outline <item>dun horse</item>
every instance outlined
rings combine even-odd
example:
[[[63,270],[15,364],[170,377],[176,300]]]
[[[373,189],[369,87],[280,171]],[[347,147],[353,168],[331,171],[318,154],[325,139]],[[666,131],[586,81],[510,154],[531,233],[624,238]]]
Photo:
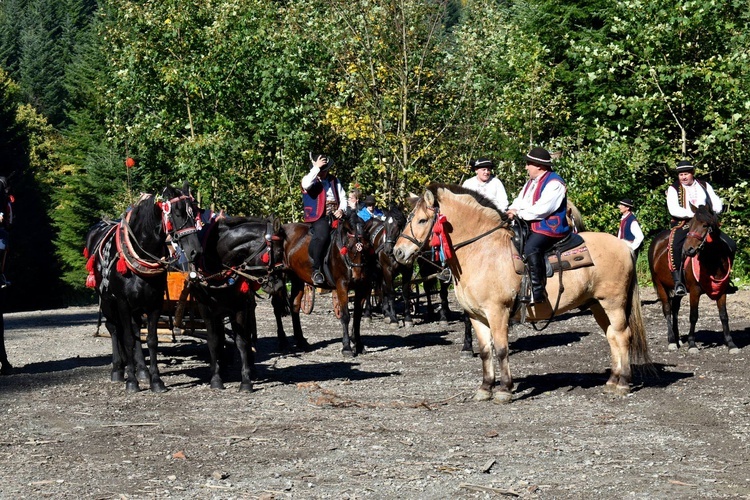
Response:
[[[371,289],[370,272],[372,248],[363,230],[364,223],[354,212],[338,221],[338,227],[333,231],[325,268],[326,283],[322,288],[334,290],[340,307],[340,320],[343,332],[342,341],[342,355],[347,356],[355,356],[365,351],[360,335],[360,326],[364,301]],[[305,283],[312,284],[312,263],[308,253],[308,249],[311,237],[309,233],[310,225],[302,223],[290,223],[282,226],[281,234],[284,242],[285,264],[291,284],[291,313],[296,346],[307,348],[308,344],[302,333],[299,317]],[[351,318],[348,307],[350,290],[355,291],[354,299],[353,322],[351,336],[349,330],[349,322]],[[278,330],[279,337],[283,336],[283,330]]]
[[[278,286],[283,287],[283,280],[278,274],[283,263],[283,247],[276,233],[279,228],[278,220],[247,217],[221,217],[214,221],[206,228],[201,270],[202,278],[190,283],[190,289],[198,304],[201,315],[205,321],[211,360],[210,365],[210,388],[224,389],[221,374],[221,365],[224,342],[224,317],[229,317],[242,364],[240,391],[251,391],[254,374],[254,342],[257,337],[255,292],[262,286],[273,293]]]
[[[496,210],[490,202],[474,192],[454,185],[432,184],[423,194],[410,215],[405,229],[395,246],[394,254],[400,263],[411,263],[422,248],[429,244],[438,215],[444,216],[441,234],[454,251],[447,262],[452,273],[457,299],[469,317],[476,332],[483,371],[483,381],[474,398],[479,400],[511,401],[513,384],[508,361],[508,335],[509,321],[512,315],[520,316],[517,302],[522,280],[514,268],[513,231],[505,214]],[[628,247],[613,235],[589,232],[581,234],[594,265],[565,271],[561,278],[562,290],[557,278],[551,278],[546,286],[550,301],[526,307],[527,319],[533,321],[548,319],[553,313],[551,303],[559,296],[558,313],[581,307],[589,307],[598,324],[606,333],[611,355],[611,372],[604,391],[620,394],[629,393],[632,373],[631,361],[649,361],[633,257]],[[497,384],[492,354],[493,348],[500,368],[500,380]]]
[[[111,379],[115,382],[126,381],[126,391],[136,392],[140,389],[136,373],[136,356],[139,365],[143,366],[143,357],[140,345],[140,330],[144,313],[147,318],[150,377],[143,372],[141,378],[149,377],[152,392],[167,391],[158,371],[157,356],[157,323],[161,312],[166,284],[166,271],[171,262],[168,258],[166,242],[168,236],[178,243],[190,262],[200,256],[200,246],[196,232],[195,223],[188,186],[186,182],[182,190],[167,186],[162,195],[164,202],[156,201],[154,195],[144,195],[119,223],[100,222],[90,230],[84,252],[89,257],[87,286],[95,287],[99,295],[101,310],[106,320],[106,326],[112,338],[113,360]]]
[[[685,258],[685,284],[689,292],[690,308],[690,328],[688,336],[689,351],[694,352],[698,351],[695,341],[695,329],[699,314],[699,305],[700,295],[704,293],[716,303],[722,325],[725,342],[730,352],[735,353],[739,351],[733,340],[729,329],[726,298],[732,264],[732,256],[729,248],[722,239],[716,214],[705,205],[695,209],[695,214],[689,223],[688,233],[683,248]],[[669,254],[668,249],[670,230],[665,230],[658,234],[651,243],[648,255],[653,284],[659,298],[667,324],[668,350],[676,350],[679,346],[678,315],[682,297],[673,295],[674,282],[669,266]]]

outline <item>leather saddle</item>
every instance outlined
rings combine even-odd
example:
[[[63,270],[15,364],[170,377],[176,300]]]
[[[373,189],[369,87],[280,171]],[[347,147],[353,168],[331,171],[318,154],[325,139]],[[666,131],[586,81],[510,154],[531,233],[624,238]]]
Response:
[[[594,265],[584,239],[578,234],[572,232],[550,248],[545,254],[546,276],[551,277],[556,271],[565,270],[570,270]],[[514,232],[512,254],[516,274],[523,275],[525,271],[525,263],[522,257],[522,249],[529,227],[525,224],[513,224]]]

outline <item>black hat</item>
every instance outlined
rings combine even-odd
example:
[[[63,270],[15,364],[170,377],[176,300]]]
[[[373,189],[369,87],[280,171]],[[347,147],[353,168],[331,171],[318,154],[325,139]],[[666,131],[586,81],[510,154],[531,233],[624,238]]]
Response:
[[[620,200],[618,204],[621,205],[623,205],[630,208],[634,208],[634,204],[632,200],[627,198],[624,198]]]
[[[544,168],[552,166],[552,161],[550,153],[546,149],[539,147],[534,147],[526,156],[527,163],[535,165]]]
[[[327,163],[323,165],[320,169],[320,171],[324,171],[329,169],[334,165],[334,161],[332,158],[322,154],[317,153],[311,155],[311,161],[315,162],[316,161],[322,157],[324,157],[328,159]]]
[[[495,165],[490,159],[482,158],[470,161],[470,165],[473,170],[476,170],[480,168],[489,168],[490,170],[494,169]]]
[[[364,205],[367,206],[375,206],[376,202],[376,200],[374,196],[372,195],[367,195],[364,200]]]
[[[677,173],[694,171],[695,169],[691,162],[686,160],[682,160],[677,163],[676,169]]]

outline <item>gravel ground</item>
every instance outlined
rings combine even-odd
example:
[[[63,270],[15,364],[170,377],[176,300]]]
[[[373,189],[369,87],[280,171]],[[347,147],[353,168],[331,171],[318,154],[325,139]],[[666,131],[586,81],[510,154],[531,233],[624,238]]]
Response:
[[[6,314],[6,345],[16,373],[0,378],[0,398],[3,422],[0,434],[0,498],[263,498],[576,498],[750,498],[750,395],[747,372],[750,337],[750,292],[744,291],[729,297],[730,325],[741,352],[731,356],[723,345],[716,307],[704,296],[698,328],[699,354],[667,351],[664,319],[651,289],[641,289],[654,372],[638,376],[634,392],[623,399],[603,394],[609,355],[606,341],[589,313],[563,317],[541,334],[521,324],[512,329],[510,362],[516,385],[513,403],[505,406],[471,400],[481,378],[480,359],[460,356],[463,322],[417,324],[413,329],[393,328],[378,319],[362,325],[367,353],[351,360],[340,355],[340,327],[330,308],[330,296],[318,296],[314,313],[301,319],[313,352],[281,355],[277,349],[270,303],[259,303],[258,379],[253,394],[240,394],[236,363],[227,377],[226,391],[208,389],[207,349],[203,340],[181,336],[160,348],[164,380],[170,390],[163,394],[125,394],[124,385],[109,383],[110,339],[94,336],[97,310],[93,307]],[[681,313],[687,324],[687,305]]]

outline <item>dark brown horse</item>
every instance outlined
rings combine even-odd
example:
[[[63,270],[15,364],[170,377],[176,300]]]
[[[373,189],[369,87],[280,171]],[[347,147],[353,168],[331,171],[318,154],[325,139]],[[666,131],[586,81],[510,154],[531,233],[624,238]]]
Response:
[[[683,255],[685,262],[684,282],[689,293],[690,303],[690,328],[688,336],[689,352],[698,352],[695,342],[695,329],[699,314],[699,296],[704,293],[716,302],[726,344],[731,353],[735,353],[739,351],[733,340],[729,329],[726,298],[733,258],[730,249],[722,239],[716,214],[705,205],[695,209],[695,215],[689,222],[688,232],[683,248]],[[673,294],[674,283],[669,266],[669,256],[668,247],[670,230],[665,230],[658,234],[651,243],[648,255],[652,279],[657,294],[662,304],[662,308],[667,324],[668,350],[676,350],[679,346],[678,314],[682,297]]]
[[[334,290],[341,310],[340,319],[343,331],[342,342],[342,355],[347,356],[355,356],[365,351],[360,335],[360,326],[364,302],[371,289],[370,275],[372,263],[372,248],[364,230],[364,223],[354,212],[338,221],[338,227],[332,232],[330,248],[327,255],[324,273],[327,282],[321,288]],[[311,239],[309,223],[291,223],[283,225],[280,234],[284,242],[285,263],[287,275],[291,282],[291,313],[295,340],[297,347],[307,347],[301,328],[299,316],[305,284],[312,284],[312,263],[307,250]],[[354,299],[353,322],[351,336],[349,330],[349,322],[351,318],[348,305],[350,291],[354,291]],[[284,336],[283,332],[279,331],[279,337]]]

